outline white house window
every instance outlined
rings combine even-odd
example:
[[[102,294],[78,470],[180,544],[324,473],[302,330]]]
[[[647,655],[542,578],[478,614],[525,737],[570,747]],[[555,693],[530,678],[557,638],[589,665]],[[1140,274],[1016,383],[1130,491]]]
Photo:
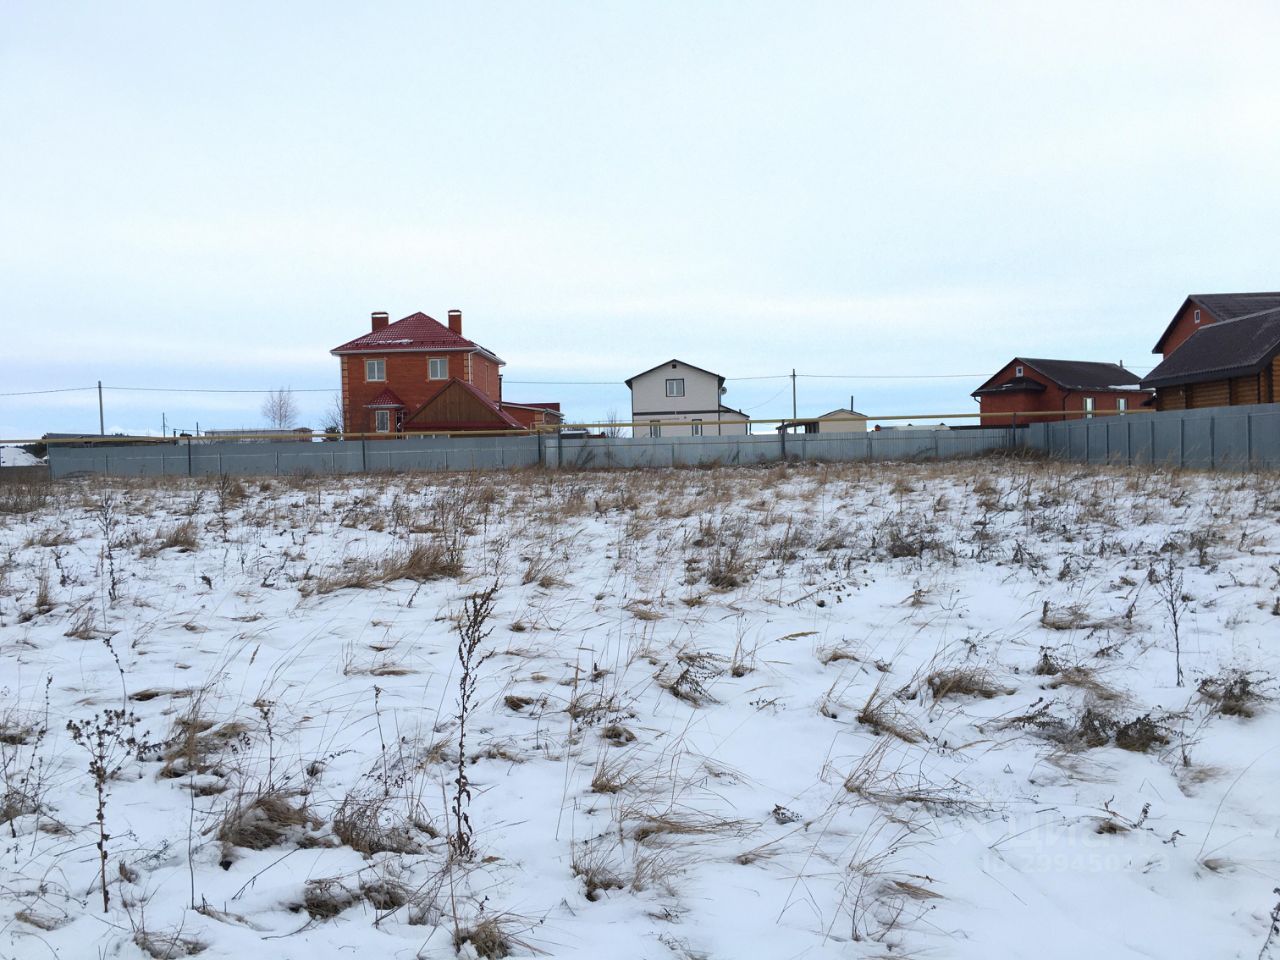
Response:
[[[443,380],[448,378],[448,363],[447,358],[431,358],[429,361],[429,380]]]
[[[386,433],[390,432],[390,411],[386,410],[377,410],[375,413],[375,432]]]
[[[1095,410],[1095,399],[1092,397],[1086,397],[1084,400],[1084,410],[1086,418],[1092,418]]]
[[[1024,377],[1024,366],[1015,366],[1015,377]]]
[[[685,381],[682,377],[675,379],[666,379],[666,397],[671,398],[680,398],[685,396]]]
[[[385,381],[386,377],[384,359],[370,359],[365,361],[365,365],[366,381]]]
[[[1117,399],[1117,410],[1122,414],[1128,410],[1128,402],[1127,398],[1122,397]]]
[[[651,421],[649,427],[649,436],[652,438],[656,438],[661,436],[661,425],[659,421]]]
[[[703,436],[703,421],[699,419],[694,419],[692,422],[692,436]]]

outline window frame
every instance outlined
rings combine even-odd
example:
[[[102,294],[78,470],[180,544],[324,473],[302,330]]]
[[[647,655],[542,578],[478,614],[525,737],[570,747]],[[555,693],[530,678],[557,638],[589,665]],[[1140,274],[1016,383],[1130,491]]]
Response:
[[[685,378],[666,378],[665,383],[665,394],[666,398],[683,399],[686,395],[686,389]],[[673,388],[678,385],[678,392],[673,392]]]
[[[386,362],[385,358],[366,358],[364,362],[365,366],[365,382],[386,382]],[[380,372],[382,376],[371,376],[370,372],[375,365]]]
[[[1116,407],[1117,411],[1122,415],[1128,411],[1128,397],[1117,397]]]
[[[691,422],[691,435],[697,437],[703,436],[703,429],[704,421],[701,419],[693,419]]]
[[[1083,409],[1085,418],[1090,419],[1094,417],[1096,410],[1095,398],[1087,396],[1083,398]]]
[[[374,410],[374,432],[381,433],[391,433],[391,411],[386,409]]]
[[[447,380],[449,377],[448,358],[432,357],[428,359],[428,380],[435,381]],[[437,376],[433,373],[433,369],[439,364],[443,364],[443,375]]]
[[[1201,309],[1195,309],[1193,315],[1193,322],[1197,325],[1201,324]]]
[[[653,420],[649,422],[649,438],[661,438],[661,421]]]
[[[1023,377],[1025,368],[1020,365],[1015,367],[1015,377]]]

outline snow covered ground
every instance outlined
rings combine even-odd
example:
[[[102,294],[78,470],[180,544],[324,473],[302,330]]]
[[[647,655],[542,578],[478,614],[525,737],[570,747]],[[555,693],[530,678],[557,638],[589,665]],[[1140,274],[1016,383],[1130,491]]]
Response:
[[[20,447],[6,446],[0,446],[0,467],[21,466],[33,466],[38,465],[42,462]]]
[[[1104,470],[1033,462],[989,460],[947,465],[857,465],[697,471],[0,485],[0,837],[0,957],[436,958],[538,954],[573,958],[1218,958],[1263,956],[1280,878],[1280,712],[1271,701],[1280,669],[1280,478]]]

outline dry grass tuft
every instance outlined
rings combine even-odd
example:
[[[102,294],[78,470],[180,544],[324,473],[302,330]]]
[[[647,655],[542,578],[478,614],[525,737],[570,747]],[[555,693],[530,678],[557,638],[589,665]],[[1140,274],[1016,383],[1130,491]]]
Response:
[[[314,920],[332,919],[359,901],[360,896],[336,878],[324,878],[307,881],[303,902],[300,906]]]
[[[296,793],[282,789],[272,789],[249,796],[240,796],[230,805],[217,831],[217,838],[227,845],[254,850],[264,850],[278,845],[290,836],[321,825],[321,821],[309,812]]]
[[[142,951],[155,960],[175,960],[200,954],[207,948],[205,944],[193,938],[180,936],[180,932],[155,933],[139,927],[134,933],[133,941]]]
[[[998,685],[988,671],[975,668],[959,668],[935,671],[927,676],[926,682],[935,700],[940,700],[949,696],[971,696],[989,699],[999,696],[1012,694],[1013,690]]]
[[[420,854],[426,849],[423,840],[436,838],[439,834],[430,824],[423,821],[412,821],[398,813],[388,797],[359,798],[348,795],[333,816],[331,827],[333,834],[346,846],[367,856],[379,853],[394,853],[407,855]]]
[[[1211,712],[1229,716],[1252,718],[1258,706],[1269,699],[1260,689],[1260,681],[1245,671],[1233,670],[1202,679],[1197,687],[1200,699],[1210,707]]]

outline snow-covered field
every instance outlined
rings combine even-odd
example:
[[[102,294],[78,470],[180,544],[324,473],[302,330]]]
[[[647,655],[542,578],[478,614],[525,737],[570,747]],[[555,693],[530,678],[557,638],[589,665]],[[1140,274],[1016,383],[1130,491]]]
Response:
[[[1255,958],[1264,956],[1280,879],[1280,710],[1271,702],[1280,668],[1280,478],[1109,470],[988,459],[969,463],[676,471],[0,485],[0,832],[0,958],[541,956],[587,958]]]
[[[42,462],[20,447],[6,446],[0,446],[0,467],[21,466],[33,466],[38,465]]]

